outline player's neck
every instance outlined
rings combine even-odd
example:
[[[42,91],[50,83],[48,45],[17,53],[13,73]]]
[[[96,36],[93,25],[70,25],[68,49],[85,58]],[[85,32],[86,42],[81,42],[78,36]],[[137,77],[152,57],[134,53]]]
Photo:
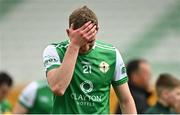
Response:
[[[79,54],[85,54],[89,52],[93,47],[94,46],[85,46],[81,48],[80,47]]]

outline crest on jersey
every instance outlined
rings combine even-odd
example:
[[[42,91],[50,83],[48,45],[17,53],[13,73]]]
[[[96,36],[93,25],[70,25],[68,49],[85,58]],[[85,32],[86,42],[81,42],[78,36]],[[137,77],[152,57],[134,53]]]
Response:
[[[91,81],[87,80],[83,82],[80,84],[80,86],[81,90],[85,93],[88,93],[92,91],[93,89],[93,83]]]
[[[102,61],[99,66],[99,68],[101,72],[106,73],[109,69],[109,64],[104,61]]]

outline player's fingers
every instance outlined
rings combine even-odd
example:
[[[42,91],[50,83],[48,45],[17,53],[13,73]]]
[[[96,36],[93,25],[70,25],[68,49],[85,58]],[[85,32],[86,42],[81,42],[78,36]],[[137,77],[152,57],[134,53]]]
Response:
[[[88,36],[89,36],[96,31],[96,25],[94,25],[93,28],[92,28],[85,34]]]
[[[88,26],[91,24],[91,21],[89,21],[86,23],[80,28],[78,28],[82,31]]]
[[[96,35],[97,31],[96,29],[91,35],[89,35],[87,39],[89,40],[87,41],[92,41],[96,38],[94,36]]]
[[[83,30],[82,31],[83,33],[87,33],[88,32],[93,28],[94,24],[90,23],[92,24],[90,24]]]

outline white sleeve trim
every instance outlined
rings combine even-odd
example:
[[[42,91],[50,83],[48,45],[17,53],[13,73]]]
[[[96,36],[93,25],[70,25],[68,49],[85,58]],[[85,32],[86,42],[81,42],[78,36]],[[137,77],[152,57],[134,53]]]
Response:
[[[35,101],[38,88],[38,86],[37,82],[33,82],[31,83],[26,87],[25,88],[22,92],[19,98],[19,101],[29,108],[31,108],[34,104]]]
[[[54,45],[50,45],[46,47],[43,53],[43,61],[45,69],[46,70],[53,65],[60,65],[61,63],[59,56],[56,50],[56,47]]]
[[[125,65],[121,56],[118,50],[116,48],[116,67],[115,68],[114,79],[112,80],[117,81],[118,81],[124,78],[125,77],[127,77],[127,73],[122,71],[123,69],[124,67],[125,69]]]

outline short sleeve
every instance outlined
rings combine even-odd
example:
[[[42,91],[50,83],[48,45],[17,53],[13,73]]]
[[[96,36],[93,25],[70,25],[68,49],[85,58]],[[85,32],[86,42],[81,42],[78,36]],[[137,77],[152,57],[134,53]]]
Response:
[[[19,98],[19,103],[26,108],[28,108],[28,109],[33,107],[34,103],[36,99],[36,96],[38,88],[38,84],[35,82],[33,82],[29,84],[22,92]]]
[[[127,78],[126,68],[122,58],[118,50],[116,48],[116,64],[114,76],[112,81],[112,85],[115,86],[121,85],[127,82],[128,82],[128,76]]]
[[[46,47],[43,53],[43,62],[46,73],[51,70],[55,68],[58,68],[59,67],[61,63],[60,58],[58,54],[55,46],[54,45],[50,45]]]

